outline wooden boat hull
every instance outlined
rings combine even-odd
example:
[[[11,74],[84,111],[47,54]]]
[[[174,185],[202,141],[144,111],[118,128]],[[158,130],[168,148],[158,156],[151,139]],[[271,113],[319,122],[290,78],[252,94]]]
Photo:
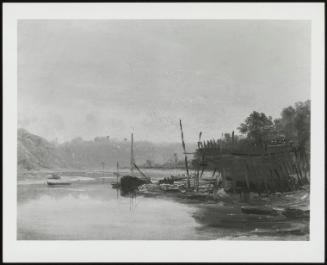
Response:
[[[140,186],[144,184],[146,184],[150,183],[150,181],[145,179],[140,178],[133,176],[125,175],[127,176],[123,176],[120,181],[120,187],[122,191],[126,192],[130,191],[134,191],[136,189]]]

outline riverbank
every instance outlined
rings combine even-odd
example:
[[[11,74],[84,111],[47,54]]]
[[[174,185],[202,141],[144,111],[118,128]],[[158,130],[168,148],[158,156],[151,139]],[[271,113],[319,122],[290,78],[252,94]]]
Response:
[[[239,194],[226,193],[222,189],[217,192],[212,194],[195,192],[165,191],[153,188],[149,192],[144,186],[136,193],[140,196],[171,199],[186,204],[196,204],[198,209],[193,216],[195,219],[209,229],[217,228],[234,229],[241,231],[239,235],[235,235],[231,236],[226,233],[226,238],[230,239],[247,240],[282,240],[309,240],[310,199],[310,186],[308,185],[296,191],[282,193],[266,194],[259,195],[254,193],[250,193],[246,201]]]

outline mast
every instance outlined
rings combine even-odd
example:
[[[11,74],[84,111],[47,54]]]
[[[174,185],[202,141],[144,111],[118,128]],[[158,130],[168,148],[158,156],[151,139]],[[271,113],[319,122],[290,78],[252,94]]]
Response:
[[[133,143],[134,145],[133,141],[134,143],[133,136],[133,132],[131,135],[131,151],[130,166],[130,171],[131,175],[133,175],[134,167],[134,156]]]
[[[187,157],[185,144],[184,139],[184,135],[183,133],[182,122],[180,118],[180,125],[181,135],[182,145],[185,157],[185,164],[187,176],[187,187],[189,190],[190,186],[190,179],[188,166],[188,162]]]

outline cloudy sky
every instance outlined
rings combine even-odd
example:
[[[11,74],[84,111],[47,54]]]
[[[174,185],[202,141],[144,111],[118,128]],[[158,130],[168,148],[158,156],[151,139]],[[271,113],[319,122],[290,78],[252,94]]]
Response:
[[[200,130],[205,138],[219,137],[224,132],[235,130],[251,111],[255,110],[263,112],[274,117],[278,117],[282,108],[310,98],[310,23],[306,21],[184,20],[124,20],[20,20],[18,26],[18,126],[51,140],[57,137],[60,142],[80,136],[87,140],[102,135],[108,135],[114,138],[123,139],[133,130],[137,140],[147,140],[155,142],[175,142],[180,140],[178,120],[182,119],[187,141],[195,141]]]

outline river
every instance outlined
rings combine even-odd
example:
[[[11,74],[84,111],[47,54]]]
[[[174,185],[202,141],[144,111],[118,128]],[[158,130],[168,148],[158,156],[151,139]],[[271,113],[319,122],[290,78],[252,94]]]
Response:
[[[113,189],[110,184],[117,180],[111,172],[64,172],[73,183],[68,186],[47,186],[45,177],[47,173],[39,173],[29,174],[19,178],[18,183],[17,239],[22,240],[141,240],[206,240],[210,239],[259,240],[308,240],[308,220],[290,220],[280,217],[267,217],[242,214],[239,207],[221,202],[215,204],[186,202],[172,198],[135,196],[121,196],[118,190]],[[181,172],[162,170],[149,170],[145,172],[155,178]]]

